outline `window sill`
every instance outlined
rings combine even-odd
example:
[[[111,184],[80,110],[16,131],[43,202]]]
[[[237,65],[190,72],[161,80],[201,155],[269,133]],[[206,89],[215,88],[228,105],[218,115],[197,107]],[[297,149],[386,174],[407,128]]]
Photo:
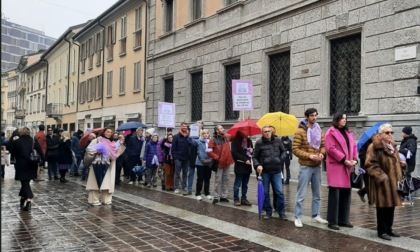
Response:
[[[158,39],[162,39],[170,36],[175,33],[174,31],[170,31],[168,32],[167,32],[162,35],[158,37]]]
[[[111,58],[107,58],[107,62],[113,61],[113,57],[109,57]]]
[[[100,61],[99,63],[96,63],[96,67],[102,66],[101,65]]]
[[[128,53],[124,52],[121,52],[119,55],[119,57],[122,57],[126,55]]]
[[[139,89],[137,90],[133,90],[133,93],[140,93],[142,91]]]
[[[93,69],[93,66],[90,66],[86,69],[91,70]]]
[[[200,23],[204,23],[206,22],[206,18],[201,17],[197,19],[196,19],[189,23],[183,26],[186,28],[193,26]]]
[[[124,96],[125,94],[125,92],[121,92],[120,94],[119,92],[119,96]]]
[[[133,47],[133,51],[135,51],[140,49],[143,47],[141,45]]]
[[[240,7],[242,8],[244,4],[244,2],[243,1],[240,1],[233,3],[215,12],[218,14],[222,14],[222,13],[230,11],[232,9],[236,9],[234,8]]]
[[[97,98],[95,98],[95,101],[101,100],[101,97]]]
[[[112,95],[107,95],[106,98],[112,98]]]

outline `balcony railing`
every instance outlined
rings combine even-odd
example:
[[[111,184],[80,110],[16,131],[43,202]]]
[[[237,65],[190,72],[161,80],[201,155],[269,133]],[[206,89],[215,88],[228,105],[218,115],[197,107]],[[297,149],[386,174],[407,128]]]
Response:
[[[16,109],[15,118],[18,119],[24,119],[25,117],[25,110],[23,109],[18,109],[17,111]]]
[[[62,114],[63,108],[63,104],[61,103],[48,103],[46,109],[46,115],[49,117],[54,117],[61,116]]]

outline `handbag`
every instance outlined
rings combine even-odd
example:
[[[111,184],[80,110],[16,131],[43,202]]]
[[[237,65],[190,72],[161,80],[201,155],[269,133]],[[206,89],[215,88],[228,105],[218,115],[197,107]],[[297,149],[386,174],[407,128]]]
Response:
[[[36,149],[34,149],[34,144],[35,140],[33,140],[32,150],[30,154],[29,158],[33,163],[37,163],[38,164],[42,163],[41,157]]]
[[[201,160],[201,161],[204,167],[205,166],[211,167],[213,163],[213,160],[210,158],[208,159]]]
[[[91,154],[87,152],[86,152],[84,156],[83,161],[84,167],[88,168],[91,165],[95,158],[95,154]]]
[[[353,171],[352,170],[350,177],[351,186],[352,188],[356,188],[361,189],[363,186],[363,174],[357,174]]]

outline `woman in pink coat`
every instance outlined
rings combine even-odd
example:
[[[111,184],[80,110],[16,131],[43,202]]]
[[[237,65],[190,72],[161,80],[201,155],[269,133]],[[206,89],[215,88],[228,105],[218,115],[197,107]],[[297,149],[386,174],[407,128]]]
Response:
[[[351,228],[354,226],[350,224],[349,220],[351,197],[351,192],[350,175],[353,168],[358,163],[357,158],[357,146],[354,140],[354,136],[348,129],[346,125],[347,114],[342,113],[334,115],[332,125],[328,130],[325,136],[325,143],[327,155],[327,177],[329,189],[328,200],[327,219],[329,228],[335,230],[340,230],[339,226]]]

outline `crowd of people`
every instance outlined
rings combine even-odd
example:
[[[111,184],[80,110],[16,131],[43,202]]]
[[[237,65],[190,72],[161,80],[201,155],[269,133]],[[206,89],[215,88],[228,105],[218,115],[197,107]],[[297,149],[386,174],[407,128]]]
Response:
[[[66,178],[67,173],[86,181],[89,204],[95,206],[112,204],[112,196],[116,185],[123,183],[122,176],[130,186],[137,183],[149,188],[157,187],[157,179],[160,175],[162,190],[184,195],[192,195],[195,176],[195,198],[200,201],[206,199],[215,204],[228,202],[230,167],[234,164],[233,202],[235,206],[252,206],[247,198],[248,184],[253,170],[262,178],[265,196],[263,208],[265,212],[264,219],[269,220],[276,211],[281,220],[288,220],[285,211],[285,197],[282,186],[288,185],[291,178],[290,171],[290,161],[295,155],[298,159],[299,169],[294,210],[294,225],[298,228],[303,227],[302,219],[305,197],[310,184],[312,192],[312,221],[328,225],[329,229],[338,230],[342,227],[353,228],[350,222],[351,184],[351,174],[358,164],[366,170],[365,187],[357,192],[362,201],[367,194],[369,204],[375,204],[377,212],[377,229],[379,237],[386,240],[400,236],[392,230],[395,206],[401,206],[403,197],[396,191],[396,186],[403,176],[411,176],[415,166],[415,157],[417,149],[417,139],[409,126],[403,128],[403,139],[399,150],[393,138],[394,131],[388,122],[380,126],[378,131],[359,152],[353,134],[347,127],[347,114],[341,113],[334,115],[331,127],[324,132],[317,122],[318,113],[315,108],[305,110],[305,118],[301,120],[292,140],[287,137],[277,137],[274,127],[267,125],[261,128],[261,138],[255,142],[255,146],[249,137],[240,131],[235,135],[227,134],[222,124],[214,127],[212,137],[210,130],[206,129],[201,121],[197,121],[199,135],[192,135],[188,123],[181,123],[179,133],[173,134],[171,129],[167,129],[166,134],[160,139],[154,128],[145,129],[141,128],[133,129],[126,135],[120,135],[109,128],[104,128],[100,134],[84,133],[78,129],[71,138],[69,132],[48,127],[46,134],[44,125],[40,125],[34,138],[30,137],[30,130],[26,127],[22,128],[11,137],[8,144],[9,148],[2,146],[2,161],[1,176],[4,177],[4,167],[7,163],[8,149],[15,160],[16,180],[21,180],[22,188],[20,192],[22,210],[30,211],[33,194],[29,185],[30,180],[43,180],[39,173],[44,169],[48,169],[48,180],[58,180],[63,183],[69,182]],[[326,161],[328,192],[327,213],[326,220],[320,216],[321,194],[321,163]],[[34,148],[39,154],[41,162],[36,163],[31,159]],[[210,180],[214,171],[214,193],[210,193]],[[270,187],[273,195],[273,205],[270,196]]]

